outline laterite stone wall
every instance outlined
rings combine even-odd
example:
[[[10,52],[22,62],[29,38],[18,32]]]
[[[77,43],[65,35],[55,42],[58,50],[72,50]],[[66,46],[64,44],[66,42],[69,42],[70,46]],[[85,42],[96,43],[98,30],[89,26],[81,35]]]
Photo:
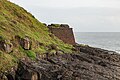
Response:
[[[58,27],[56,28],[52,26],[49,26],[49,29],[51,32],[52,33],[57,37],[63,41],[64,42],[68,44],[75,45],[75,40],[73,32],[73,29],[71,27],[70,29],[68,25],[63,25],[62,23],[58,29]]]

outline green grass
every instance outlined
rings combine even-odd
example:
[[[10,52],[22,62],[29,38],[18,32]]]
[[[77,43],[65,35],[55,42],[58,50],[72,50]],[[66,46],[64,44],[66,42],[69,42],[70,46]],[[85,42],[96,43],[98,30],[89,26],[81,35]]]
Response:
[[[17,61],[14,57],[9,54],[4,54],[0,53],[0,73],[6,71],[10,71],[11,67],[12,67],[18,64],[17,63],[16,61]]]
[[[21,7],[10,2],[6,0],[0,0],[0,40],[11,40],[11,41],[16,43],[17,45],[18,46],[14,47],[13,52],[10,54],[5,53],[4,51],[0,51],[1,52],[0,55],[1,55],[0,58],[1,63],[0,64],[0,68],[1,70],[3,66],[5,68],[2,70],[5,70],[14,65],[13,59],[20,59],[27,56],[33,59],[37,58],[36,57],[36,54],[34,53],[39,52],[40,54],[44,54],[48,49],[51,44],[57,45],[59,50],[61,50],[65,52],[66,53],[72,53],[72,46],[67,44],[65,44],[60,40],[54,36],[52,37],[48,36],[51,34],[46,26],[44,25],[36,19],[35,18],[34,16],[25,10]],[[26,37],[24,36],[29,36],[32,43],[31,50],[29,51],[25,51],[22,49],[21,49],[20,45],[15,42],[15,37],[16,35],[20,36],[22,38]],[[41,43],[45,44],[43,46],[39,45],[36,44]],[[9,59],[9,63],[3,64],[4,62],[8,61]],[[55,25],[56,27],[60,25]],[[9,66],[4,66],[4,65],[8,65]]]
[[[60,26],[60,24],[51,24],[53,28],[59,28]]]
[[[34,61],[36,59],[36,55],[33,51],[29,50],[26,50],[25,52],[29,58],[33,59]]]

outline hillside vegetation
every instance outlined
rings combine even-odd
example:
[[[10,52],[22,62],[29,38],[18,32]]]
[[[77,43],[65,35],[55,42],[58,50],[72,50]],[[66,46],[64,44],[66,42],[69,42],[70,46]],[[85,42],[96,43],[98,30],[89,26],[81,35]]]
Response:
[[[65,53],[71,53],[72,51],[72,46],[67,44],[65,44],[60,40],[54,36],[54,35],[50,33],[47,27],[36,19],[35,18],[34,16],[25,10],[21,7],[10,2],[6,0],[0,0],[0,41],[8,40],[6,42],[6,44],[8,44],[12,43],[13,45],[13,50],[10,52],[9,53],[4,51],[5,50],[0,50],[0,71],[3,72],[10,69],[12,67],[16,65],[18,60],[23,58],[27,58],[27,57],[33,60],[37,59],[36,58],[36,54],[40,55],[44,55],[44,53],[49,52],[52,54],[53,53],[57,50]],[[25,36],[29,37],[29,38],[31,42],[31,48],[30,50],[26,50],[22,48],[22,47],[16,39],[15,37],[17,37],[22,38],[20,39],[27,37]]]

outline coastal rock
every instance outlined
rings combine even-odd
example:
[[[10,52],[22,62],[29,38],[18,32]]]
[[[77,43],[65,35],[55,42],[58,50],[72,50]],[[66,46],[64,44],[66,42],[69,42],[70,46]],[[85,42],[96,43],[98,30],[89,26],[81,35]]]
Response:
[[[10,76],[6,75],[2,78],[6,78],[9,80],[120,80],[120,60],[120,55],[114,52],[113,53],[115,54],[110,54],[108,53],[112,51],[104,50],[99,48],[95,48],[87,46],[79,46],[81,51],[82,52],[77,53],[67,54],[62,54],[50,56],[49,57],[48,59],[44,58],[39,59],[35,62],[36,61],[26,60],[20,60],[19,62],[18,69],[14,72],[16,72],[14,76],[16,77],[14,78],[13,76],[9,75]]]
[[[29,66],[28,66],[24,63],[20,62],[18,66],[18,68],[16,72],[16,79],[14,80],[39,80],[38,74],[39,75],[36,71],[32,70],[32,67],[30,70]]]
[[[120,80],[120,61],[117,61],[120,59],[120,55],[116,53],[117,54],[108,54],[110,51],[105,50],[97,48],[95,48],[87,46],[79,46],[82,51],[80,53],[66,54],[62,54],[54,56],[49,56],[49,59],[41,59],[37,61],[39,62],[21,62],[23,67],[23,69],[19,69],[20,67],[17,69],[21,71],[18,71],[20,73],[16,73],[16,75],[18,75],[18,77],[23,77],[21,75],[23,75],[28,77],[29,75],[29,79],[36,80]],[[114,58],[116,59],[118,60],[114,60]],[[20,72],[22,71],[23,71],[22,73]],[[26,73],[23,73],[24,71]],[[20,75],[19,75],[17,74],[22,74]],[[24,79],[26,79],[25,76]],[[20,80],[22,80],[21,78]]]

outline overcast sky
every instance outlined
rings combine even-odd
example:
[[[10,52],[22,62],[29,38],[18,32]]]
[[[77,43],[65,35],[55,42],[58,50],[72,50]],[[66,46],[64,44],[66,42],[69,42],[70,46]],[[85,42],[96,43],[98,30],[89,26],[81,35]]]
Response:
[[[66,23],[70,25],[74,30],[76,32],[120,32],[120,0],[10,0],[10,1],[15,3],[23,7],[29,11],[31,13],[39,20],[42,22],[50,24],[51,23]]]

